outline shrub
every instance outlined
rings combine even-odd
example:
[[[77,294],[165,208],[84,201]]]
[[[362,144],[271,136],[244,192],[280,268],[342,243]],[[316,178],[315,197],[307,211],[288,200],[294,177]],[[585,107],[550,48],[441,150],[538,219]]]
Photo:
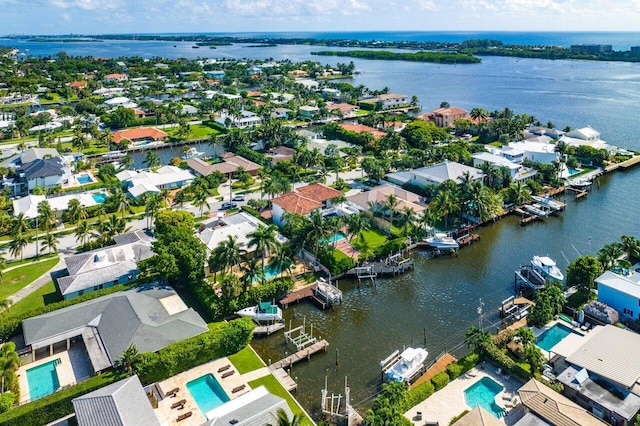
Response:
[[[461,374],[469,370],[477,365],[483,359],[480,355],[476,353],[471,353],[462,358],[455,363],[462,366],[462,370]]]
[[[406,247],[406,238],[400,237],[402,238],[397,238],[386,242],[380,246],[374,249],[374,254],[376,258],[381,258],[398,252]]]
[[[456,416],[455,416],[450,420],[449,425],[453,425],[455,423],[463,417],[468,413],[469,413],[469,410],[464,410],[463,412]]]
[[[431,381],[426,381],[415,387],[410,389],[407,393],[401,408],[402,412],[405,412],[414,406],[430,397],[435,391],[435,388]]]
[[[11,409],[16,401],[16,397],[14,393],[10,391],[9,391],[0,395],[0,413],[3,413]]]
[[[515,331],[509,328],[508,328],[497,334],[498,335],[493,336],[493,343],[500,348],[504,348],[513,338]]]
[[[449,365],[448,364],[446,371],[451,380],[455,380],[456,379],[463,373],[463,366],[457,363],[453,363]]]
[[[434,385],[435,391],[437,391],[445,387],[449,382],[449,377],[447,373],[445,372],[441,372],[432,377],[431,381]]]

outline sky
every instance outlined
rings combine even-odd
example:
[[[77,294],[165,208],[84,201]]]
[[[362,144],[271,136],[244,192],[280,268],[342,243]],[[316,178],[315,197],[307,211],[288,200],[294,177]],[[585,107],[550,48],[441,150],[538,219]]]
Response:
[[[640,31],[640,0],[0,0],[0,34],[92,34],[206,32],[365,31]]]

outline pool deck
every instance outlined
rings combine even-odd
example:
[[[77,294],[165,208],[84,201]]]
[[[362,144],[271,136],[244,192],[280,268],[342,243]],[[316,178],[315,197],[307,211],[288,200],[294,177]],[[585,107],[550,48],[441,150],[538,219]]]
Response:
[[[210,362],[191,369],[158,383],[159,387],[165,394],[174,389],[179,389],[175,397],[167,397],[158,403],[158,408],[154,410],[162,425],[198,426],[206,422],[207,420],[190,393],[186,386],[188,382],[208,374],[212,374],[221,386],[229,398],[233,399],[251,390],[247,383],[270,373],[266,367],[241,375],[230,361],[225,357]],[[180,409],[170,407],[175,403],[185,399],[184,407]],[[177,417],[188,412],[193,414],[188,418],[178,422]],[[244,385],[243,389],[234,393],[233,390]],[[220,368],[229,367],[219,372]]]
[[[498,374],[496,369],[491,364],[485,363],[481,363],[477,367],[470,370],[455,380],[451,381],[446,387],[436,392],[431,396],[410,409],[403,415],[414,424],[422,425],[425,421],[430,422],[439,422],[440,425],[447,425],[453,417],[458,415],[464,411],[470,409],[465,400],[464,391],[484,377],[489,377],[502,385],[505,389],[496,396],[495,401],[497,405],[504,409],[507,409],[505,405],[506,401],[503,397],[506,392],[514,396],[521,385],[515,378]],[[418,421],[417,412],[422,412],[422,419]],[[503,417],[502,421],[506,421]]]
[[[550,352],[557,354],[562,354],[565,352],[564,347],[568,345],[562,343],[570,336],[570,344],[576,347],[578,339],[583,342],[585,338],[588,338],[591,334],[587,331],[583,330],[578,326],[573,325],[563,320],[558,319],[552,321],[540,328],[535,327],[531,327],[535,337],[537,338],[545,332],[552,328],[556,325],[559,324],[567,328],[572,330],[573,334],[580,337],[571,336],[572,335],[566,337],[561,340],[548,351],[542,348],[538,347],[546,360],[550,361],[552,357]]]
[[[18,377],[20,390],[20,404],[25,403],[30,401],[30,395],[26,371],[33,368],[57,359],[61,361],[56,367],[56,371],[59,379],[60,389],[76,383],[76,379],[68,352],[64,351],[34,362],[21,366],[16,373]]]

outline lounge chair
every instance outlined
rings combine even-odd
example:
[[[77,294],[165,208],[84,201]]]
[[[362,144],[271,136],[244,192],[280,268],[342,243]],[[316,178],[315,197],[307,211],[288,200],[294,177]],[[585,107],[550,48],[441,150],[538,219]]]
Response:
[[[228,364],[224,366],[219,368],[217,371],[219,373],[221,373],[229,369],[231,366],[232,365]]]
[[[236,372],[232,370],[230,371],[228,371],[223,374],[222,374],[221,378],[223,378],[223,379],[232,375]]]
[[[175,397],[179,391],[179,388],[177,387],[173,389],[172,389],[166,393],[166,396],[173,397]]]
[[[508,401],[512,400],[513,396],[514,395],[508,392],[504,392],[502,396],[502,399]]]
[[[496,374],[500,375],[502,374],[502,370],[500,367],[496,369]]]
[[[242,391],[244,388],[245,390],[246,385],[242,384],[244,385],[241,385],[237,387],[235,387],[232,391],[232,393],[236,393]]]
[[[171,409],[179,408],[179,409],[183,408],[186,403],[186,399],[181,399],[183,400],[178,401],[171,405]]]
[[[190,411],[185,413],[177,417],[176,421],[179,422],[188,418],[192,416],[192,412]]]

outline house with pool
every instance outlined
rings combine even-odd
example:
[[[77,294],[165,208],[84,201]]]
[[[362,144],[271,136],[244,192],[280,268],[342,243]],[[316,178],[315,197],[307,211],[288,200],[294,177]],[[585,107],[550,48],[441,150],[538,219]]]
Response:
[[[557,380],[564,385],[564,395],[597,417],[611,424],[626,426],[634,424],[636,416],[640,411],[640,339],[640,335],[631,331],[611,325],[597,326],[587,333],[579,343],[574,345],[557,345],[551,350],[554,354],[552,361]]]
[[[285,212],[308,215],[313,211],[318,209],[323,210],[330,208],[334,205],[333,200],[341,198],[345,195],[342,192],[319,183],[316,183],[301,187],[271,200],[272,204],[272,220],[276,225],[280,226],[284,225],[283,218]]]
[[[595,280],[598,287],[598,301],[616,310],[621,317],[631,321],[640,319],[640,273],[635,273],[628,276],[624,276],[610,271],[606,271]]]
[[[152,238],[142,231],[136,231],[112,237],[117,244],[64,258],[65,268],[51,272],[51,277],[64,299],[69,299],[116,285],[135,282],[140,272],[137,265],[139,261],[152,257],[153,253],[151,248]]]
[[[84,192],[80,193],[55,196],[33,195],[28,195],[24,197],[12,200],[13,208],[13,215],[16,216],[22,213],[26,218],[35,219],[38,215],[38,205],[43,201],[47,201],[54,212],[60,217],[68,208],[70,201],[76,199],[83,207],[91,207],[101,204],[107,199],[108,195],[105,189],[88,192]]]
[[[38,399],[55,392],[61,388],[75,383],[111,368],[127,348],[134,344],[140,353],[157,351],[173,343],[190,338],[208,331],[208,325],[192,308],[188,308],[177,293],[169,286],[152,283],[125,291],[111,294],[27,319],[22,322],[24,346],[18,350],[22,355],[22,365],[18,371],[22,402]]]
[[[131,198],[137,199],[147,193],[159,193],[164,189],[169,189],[180,188],[188,185],[194,180],[195,176],[187,170],[181,169],[174,166],[167,165],[162,167],[155,171],[149,171],[145,170],[141,171],[128,170],[124,170],[116,174],[116,178],[121,182],[123,187]]]
[[[394,184],[402,186],[406,184],[410,184],[422,188],[434,185],[438,185],[447,180],[451,180],[457,183],[461,183],[461,178],[467,171],[472,179],[481,181],[484,176],[481,170],[451,161],[445,161],[435,165],[423,167],[411,170],[391,173],[386,175],[386,180]]]

